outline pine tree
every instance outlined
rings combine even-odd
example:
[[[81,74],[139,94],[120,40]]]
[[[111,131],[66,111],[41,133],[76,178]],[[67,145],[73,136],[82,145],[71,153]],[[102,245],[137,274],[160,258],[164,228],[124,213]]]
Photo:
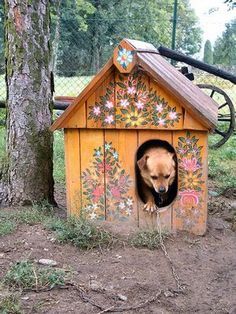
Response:
[[[205,42],[204,49],[204,56],[203,61],[208,64],[213,64],[213,55],[212,46],[210,40],[208,40]]]

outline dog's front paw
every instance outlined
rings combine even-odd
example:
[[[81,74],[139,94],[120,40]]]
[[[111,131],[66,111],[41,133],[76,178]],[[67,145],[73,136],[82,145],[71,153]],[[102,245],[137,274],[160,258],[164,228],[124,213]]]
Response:
[[[145,211],[153,213],[154,212],[158,210],[158,208],[155,203],[154,201],[149,201],[144,205],[143,210]]]

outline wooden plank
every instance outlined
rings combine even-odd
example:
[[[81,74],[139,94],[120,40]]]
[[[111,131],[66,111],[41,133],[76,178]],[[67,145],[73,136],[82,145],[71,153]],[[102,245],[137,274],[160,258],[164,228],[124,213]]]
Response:
[[[158,84],[169,93],[174,97],[176,97],[181,104],[194,116],[198,117],[198,118],[205,127],[209,129],[214,128],[217,123],[217,105],[210,97],[205,94],[197,87],[159,55],[155,54],[142,53],[138,53],[138,64],[145,70],[150,74],[153,79],[157,80]]]
[[[66,129],[64,133],[65,153],[65,158],[66,180],[66,184],[67,206],[68,214],[73,215],[79,215],[81,207],[81,193],[80,170],[79,150],[80,144],[79,130],[75,129]]]
[[[87,128],[115,128],[115,83],[114,78],[115,72],[114,74],[114,70],[102,83],[88,99],[87,102]]]
[[[105,220],[105,183],[104,178],[105,174],[104,153],[104,134],[103,130],[93,130],[81,129],[80,132],[80,141],[81,175],[82,204],[83,213],[86,217],[90,219]]]
[[[73,102],[58,119],[54,122],[50,128],[51,131],[53,131],[60,128],[66,128],[67,126],[67,122],[73,115],[78,106],[81,106],[89,97],[103,81],[104,80],[109,76],[114,69],[112,57],[105,65],[97,74],[85,88],[75,99]]]
[[[77,109],[68,121],[67,120],[66,127],[69,128],[85,128],[86,126],[86,107],[85,103],[81,104]]]
[[[185,111],[184,118],[184,123],[183,127],[184,129],[193,130],[202,130],[207,131],[206,127],[203,126],[199,121],[192,117],[193,116],[189,114],[188,111]]]
[[[143,202],[139,199],[138,207],[139,215],[139,226],[142,228],[147,229],[157,229],[161,225],[162,230],[169,231],[171,231],[172,213],[172,206],[168,206],[164,208],[161,208],[158,212],[158,214],[155,213],[153,214],[143,211],[143,206],[144,206]],[[156,139],[158,139],[169,142],[172,146],[172,136],[171,132],[167,131],[141,130],[143,131],[138,131],[138,145],[139,147],[145,142],[149,140]]]
[[[138,223],[136,189],[135,178],[135,157],[137,146],[137,131],[121,130],[117,131],[113,130],[105,130],[105,158],[107,167],[105,179],[106,187],[106,221],[112,221],[116,224],[123,224],[137,227]]]
[[[185,230],[200,235],[204,234],[206,230],[207,210],[207,141],[208,133],[203,131],[178,131],[173,133],[173,142],[177,152],[179,173],[178,180],[178,196],[173,206],[173,230]]]

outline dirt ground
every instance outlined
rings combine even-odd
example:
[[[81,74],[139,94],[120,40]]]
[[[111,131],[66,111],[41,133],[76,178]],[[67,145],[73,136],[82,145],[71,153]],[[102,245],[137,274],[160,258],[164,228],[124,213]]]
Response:
[[[232,314],[236,313],[236,234],[232,229],[232,208],[235,204],[234,191],[225,197],[211,197],[209,206],[210,211],[207,234],[202,237],[192,236],[185,233],[181,233],[166,240],[165,245],[173,264],[170,263],[161,248],[153,251],[125,246],[102,251],[98,250],[82,251],[70,245],[61,245],[56,242],[53,234],[44,229],[42,225],[29,226],[25,225],[20,226],[14,234],[1,238],[0,247],[0,274],[1,278],[7,271],[10,264],[23,259],[28,259],[37,261],[42,258],[49,258],[58,262],[58,267],[67,269],[72,276],[75,285],[64,289],[56,289],[46,292],[28,292],[21,295],[21,299],[25,313],[44,313],[53,314],[76,313],[80,314],[117,312],[132,313],[153,313],[157,314],[178,313],[228,313]],[[175,268],[175,273],[179,277],[181,285],[186,288],[182,291],[177,290],[177,283],[172,272],[171,265]],[[62,205],[64,201],[61,196],[58,200]]]

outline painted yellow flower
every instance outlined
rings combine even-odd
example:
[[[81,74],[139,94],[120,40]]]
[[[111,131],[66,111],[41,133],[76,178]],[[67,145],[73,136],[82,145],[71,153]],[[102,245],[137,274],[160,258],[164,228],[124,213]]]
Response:
[[[191,172],[189,172],[189,173],[185,175],[181,181],[182,181],[182,183],[186,188],[191,189],[195,189],[199,187],[200,185],[201,187],[202,182],[201,178],[199,178],[196,176],[198,175]]]
[[[131,126],[135,126],[133,127],[140,126],[144,121],[145,123],[145,119],[146,118],[142,117],[141,113],[140,113],[136,110],[134,111],[132,111],[126,114],[126,127],[127,125]]]

